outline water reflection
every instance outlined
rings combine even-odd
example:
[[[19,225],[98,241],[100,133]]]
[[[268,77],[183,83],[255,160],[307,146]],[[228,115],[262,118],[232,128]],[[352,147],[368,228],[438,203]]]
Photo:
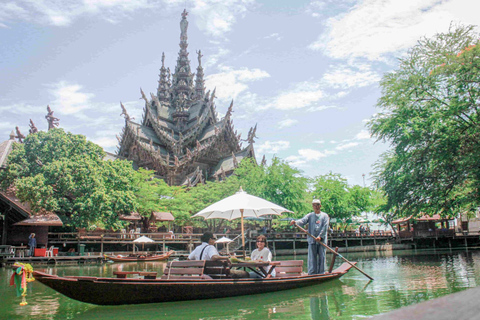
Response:
[[[374,277],[376,281],[370,281],[362,274],[353,270],[339,280],[332,281],[316,286],[266,294],[217,299],[154,304],[104,307],[81,303],[68,298],[36,282],[28,283],[27,306],[19,306],[20,298],[16,297],[13,288],[8,287],[8,281],[12,271],[8,269],[0,269],[0,295],[2,299],[0,306],[0,318],[13,319],[148,319],[156,318],[169,319],[348,319],[365,317],[390,311],[408,305],[431,299],[478,285],[480,278],[480,251],[431,250],[425,251],[410,251],[367,253],[349,253],[344,255],[348,260],[357,261],[360,268]],[[145,262],[141,263],[110,263],[102,265],[90,265],[35,268],[57,275],[111,276],[114,271],[156,271],[160,274],[165,266],[165,262]],[[104,294],[115,294],[115,292],[107,292]]]

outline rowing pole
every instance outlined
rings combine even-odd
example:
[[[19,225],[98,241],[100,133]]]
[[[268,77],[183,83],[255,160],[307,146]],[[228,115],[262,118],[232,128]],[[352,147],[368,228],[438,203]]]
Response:
[[[354,264],[349,261],[340,254],[334,250],[324,243],[320,241],[321,242],[316,241],[319,243],[331,252],[336,255],[343,259],[344,261],[359,271],[367,277],[372,280],[374,280],[374,279],[359,268]],[[295,223],[296,226],[305,233],[316,240],[317,238],[315,237],[306,230]]]

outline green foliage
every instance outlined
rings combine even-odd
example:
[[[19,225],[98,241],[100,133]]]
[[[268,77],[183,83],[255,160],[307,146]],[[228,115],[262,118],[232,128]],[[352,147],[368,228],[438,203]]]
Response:
[[[330,173],[316,177],[313,183],[313,193],[314,198],[319,198],[322,202],[322,211],[328,213],[331,218],[335,218],[344,221],[354,216],[358,216],[363,212],[373,211],[381,202],[378,200],[379,194],[369,188],[363,187],[357,185],[350,187],[345,179],[339,174]]]
[[[115,228],[119,227],[117,216],[121,214],[127,214],[134,210],[135,198],[132,185],[134,172],[129,161],[103,161],[105,154],[102,148],[92,142],[88,142],[84,136],[66,133],[61,129],[52,129],[47,132],[40,132],[28,135],[23,145],[16,145],[9,157],[7,169],[1,175],[3,189],[13,184],[17,189],[17,195],[21,201],[29,202],[33,211],[37,212],[43,209],[56,212],[65,223],[78,227],[87,227],[100,224]]]
[[[388,198],[384,210],[400,216],[441,213],[447,215],[460,211],[473,213],[480,204],[479,198],[480,167],[479,163],[480,149],[478,143],[480,136],[479,108],[480,92],[480,48],[477,34],[473,31],[474,27],[452,26],[448,33],[438,34],[430,39],[421,39],[418,44],[409,51],[408,57],[401,60],[398,70],[384,76],[381,85],[383,94],[377,105],[382,111],[369,122],[370,132],[379,140],[388,141],[392,146],[392,150],[384,154],[376,166],[376,183],[385,193]]]
[[[306,212],[305,202],[307,186],[307,179],[300,175],[300,171],[291,167],[285,162],[277,158],[274,158],[271,165],[267,167],[258,166],[253,159],[244,159],[232,175],[225,180],[220,182],[209,182],[191,189],[188,193],[192,203],[191,208],[193,214],[216,202],[234,194],[242,187],[244,191],[277,204],[295,212]],[[204,221],[210,229],[218,229],[227,222],[214,219]]]

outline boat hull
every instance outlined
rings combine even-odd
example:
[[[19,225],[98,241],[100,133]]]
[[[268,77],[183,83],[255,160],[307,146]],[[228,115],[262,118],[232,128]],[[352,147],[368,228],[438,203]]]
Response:
[[[34,276],[38,281],[70,298],[83,302],[100,305],[111,305],[157,303],[164,302],[219,298],[264,293],[299,288],[314,285],[327,281],[339,278],[349,271],[351,266],[344,264],[330,274],[296,276],[292,277],[261,279],[193,279],[177,280],[155,279],[126,279],[73,276],[61,277],[35,271]]]

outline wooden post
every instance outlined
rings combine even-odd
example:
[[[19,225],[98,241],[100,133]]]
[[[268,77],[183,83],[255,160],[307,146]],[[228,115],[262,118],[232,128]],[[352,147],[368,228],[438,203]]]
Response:
[[[276,256],[275,240],[275,238],[272,239],[273,245],[273,255]]]
[[[328,272],[329,273],[331,273],[333,269],[336,258],[337,255],[335,254],[333,254],[332,258]],[[339,253],[338,252],[338,247],[335,247],[335,252]]]
[[[6,210],[3,214],[3,222],[2,239],[1,244],[4,245],[6,245],[7,235],[7,216],[8,212]]]
[[[295,256],[296,254],[296,245],[295,236],[294,234],[293,245],[293,250]]]
[[[103,235],[102,234],[101,241],[101,255],[103,255],[104,249],[103,251],[104,245]]]

